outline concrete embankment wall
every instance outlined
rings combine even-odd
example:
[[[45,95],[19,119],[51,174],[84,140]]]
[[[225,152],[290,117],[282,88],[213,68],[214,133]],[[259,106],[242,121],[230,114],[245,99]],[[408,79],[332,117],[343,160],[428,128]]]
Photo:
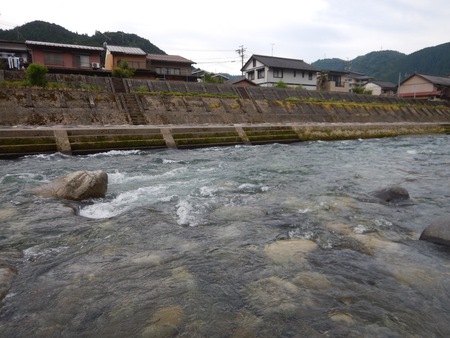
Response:
[[[170,83],[162,81],[123,80],[122,93],[115,92],[116,83],[110,79],[99,79],[105,84],[101,91],[24,88],[0,88],[0,156],[7,157],[36,153],[61,151],[67,153],[77,154],[115,149],[147,149],[169,147],[177,148],[214,145],[254,144],[322,139],[326,140],[377,137],[413,134],[425,134],[448,133],[450,122],[450,106],[446,103],[378,97],[352,94],[335,94],[286,89],[178,83]]]

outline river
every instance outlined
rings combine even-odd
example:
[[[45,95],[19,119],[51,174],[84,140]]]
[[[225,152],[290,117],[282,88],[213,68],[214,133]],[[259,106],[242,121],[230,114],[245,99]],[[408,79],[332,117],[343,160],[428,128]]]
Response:
[[[436,337],[450,337],[450,249],[418,239],[423,228],[448,211],[450,192],[450,135],[438,135],[364,140],[204,148],[187,150],[121,151],[74,157],[57,154],[32,156],[0,161],[0,261],[6,261],[17,269],[11,288],[0,304],[0,337]],[[76,170],[103,170],[108,173],[109,184],[106,198],[77,203],[39,197],[32,193],[33,188]],[[396,204],[382,203],[370,197],[371,191],[397,184],[408,190],[411,199]]]

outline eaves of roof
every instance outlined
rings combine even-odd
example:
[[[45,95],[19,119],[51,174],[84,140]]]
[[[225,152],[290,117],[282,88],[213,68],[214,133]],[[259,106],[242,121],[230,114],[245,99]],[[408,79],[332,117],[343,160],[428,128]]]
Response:
[[[27,46],[31,45],[36,46],[53,47],[67,49],[92,50],[93,51],[103,51],[103,47],[86,46],[82,45],[64,44],[48,42],[27,40],[25,43]]]
[[[437,85],[442,85],[448,87],[450,87],[450,77],[443,77],[427,75],[426,74],[414,73],[402,81],[401,84],[405,83],[407,81],[413,77],[416,76],[418,76],[431,83]]]
[[[440,91],[430,91],[426,92],[416,92],[400,93],[399,96],[402,97],[424,97],[435,96],[439,96],[443,93]]]
[[[145,56],[148,54],[141,49],[142,48],[136,47],[118,46],[110,45],[106,45],[107,50],[113,54],[121,54],[134,55]]]
[[[369,83],[373,83],[384,89],[391,89],[397,88],[397,85],[391,82],[387,81],[383,81],[371,80],[373,81],[369,81]]]
[[[253,55],[247,62],[242,69],[246,68],[246,67],[253,58],[257,60],[266,66],[272,68],[288,69],[299,70],[304,70],[318,72],[319,70],[303,61],[303,60],[284,58],[268,56],[260,55]]]
[[[442,77],[426,75],[422,74],[416,74],[418,75],[425,79],[434,84],[446,86],[450,87],[450,77],[446,78],[447,77]]]
[[[176,55],[155,54],[147,54],[147,59],[151,61],[153,60],[155,61],[172,62],[181,63],[185,63],[190,65],[196,63],[192,61],[183,57]]]

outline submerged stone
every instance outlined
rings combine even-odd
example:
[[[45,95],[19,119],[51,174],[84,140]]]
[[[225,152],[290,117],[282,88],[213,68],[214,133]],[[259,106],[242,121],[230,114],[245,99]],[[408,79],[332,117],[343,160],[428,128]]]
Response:
[[[108,182],[108,175],[104,172],[100,170],[95,171],[77,171],[67,175],[58,178],[43,186],[36,188],[35,192],[44,197],[51,197],[79,201],[91,198],[103,198],[106,194]]]
[[[421,235],[419,239],[429,241],[434,243],[443,245],[450,246],[450,215],[446,215],[433,222],[425,228]]]
[[[0,267],[0,300],[1,300],[5,297],[11,286],[13,280],[17,273],[15,269],[10,267]]]
[[[179,327],[182,323],[184,319],[185,315],[182,307],[178,305],[172,305],[157,310],[150,319],[148,324],[142,333],[142,337],[172,337],[176,336],[179,331]]]
[[[318,248],[318,245],[314,241],[302,239],[292,239],[290,240],[282,240],[274,242],[264,248],[264,253],[272,260],[276,263],[281,264],[287,264],[291,263],[302,264],[307,254],[312,251]]]
[[[397,202],[405,200],[409,200],[410,196],[407,190],[404,188],[400,186],[392,186],[390,187],[384,188],[379,190],[373,191],[370,195],[384,202],[390,203],[391,202]]]

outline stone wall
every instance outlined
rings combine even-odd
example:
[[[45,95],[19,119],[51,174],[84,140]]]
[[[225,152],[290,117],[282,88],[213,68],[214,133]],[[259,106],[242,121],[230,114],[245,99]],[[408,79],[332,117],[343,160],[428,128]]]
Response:
[[[0,87],[0,157],[10,157],[35,153],[60,151],[66,153],[77,154],[115,149],[149,149],[165,147],[192,147],[213,145],[256,144],[271,142],[292,142],[319,139],[327,140],[376,137],[415,134],[450,133],[450,104],[443,102],[434,102],[342,93],[337,94],[287,89],[248,87],[238,87],[210,84],[103,78],[49,74],[63,82],[73,81],[73,86],[81,89],[47,89],[23,87],[16,88],[4,86]],[[102,89],[90,90],[82,89],[80,83],[88,84],[97,83]],[[119,87],[123,88],[120,93],[115,90]]]
[[[416,102],[404,100],[382,102],[337,100],[314,99],[302,97],[297,94],[304,91],[294,91],[285,94],[285,98],[259,98],[254,89],[253,98],[242,98],[237,95],[195,96],[185,96],[149,93],[114,93],[103,91],[65,90],[29,88],[6,88],[0,88],[0,125],[7,126],[25,125],[31,126],[84,125],[177,125],[260,123],[356,123],[400,123],[411,122],[434,123],[438,122],[445,123],[450,122],[450,106],[431,102]]]

